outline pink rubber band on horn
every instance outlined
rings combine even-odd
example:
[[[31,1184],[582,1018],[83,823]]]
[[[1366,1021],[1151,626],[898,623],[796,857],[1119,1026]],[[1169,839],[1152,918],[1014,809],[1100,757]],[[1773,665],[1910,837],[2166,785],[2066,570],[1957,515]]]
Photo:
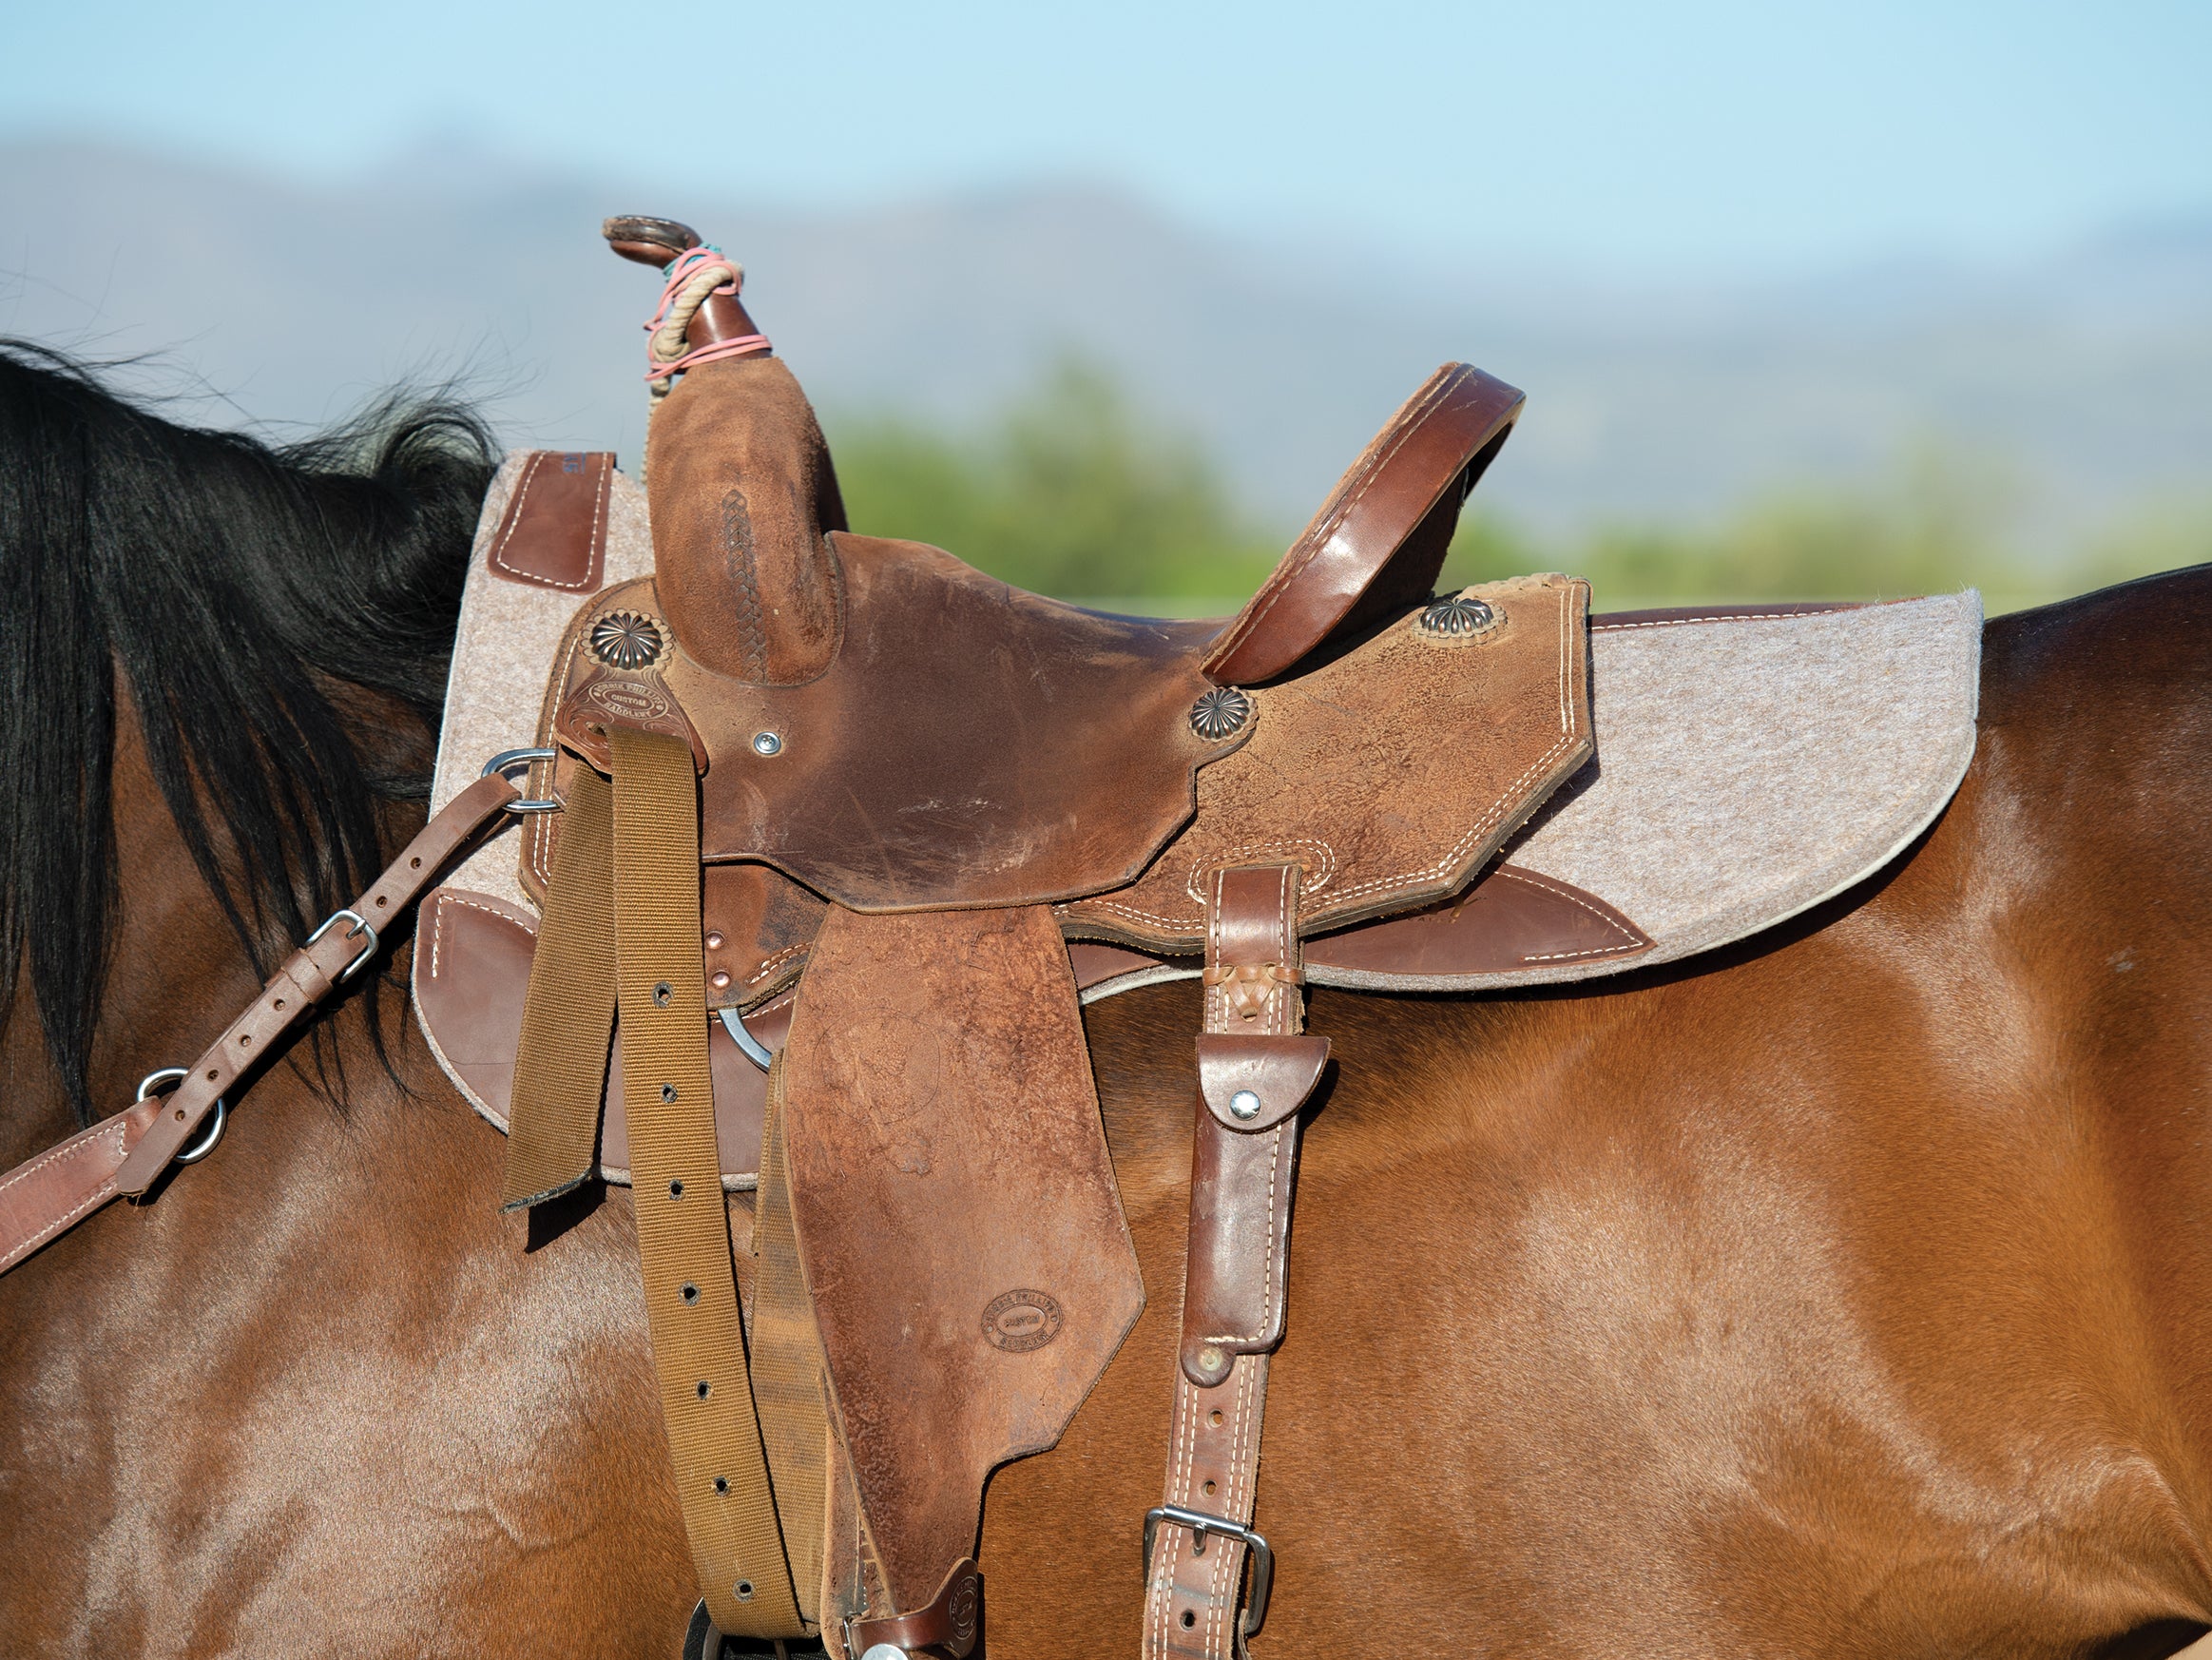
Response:
[[[770,347],[771,343],[766,336],[756,333],[721,341],[698,348],[675,360],[650,368],[643,377],[648,382],[668,377],[690,368],[718,359]]]
[[[717,249],[703,243],[680,254],[667,268],[667,279],[656,311],[644,327],[649,336],[658,331],[682,290],[702,270],[719,265],[730,279],[711,291],[715,294],[737,295],[742,281],[734,264]],[[706,344],[664,364],[649,357],[649,368],[643,377],[649,382],[669,378],[689,368],[729,357],[772,347],[766,336],[755,334]]]

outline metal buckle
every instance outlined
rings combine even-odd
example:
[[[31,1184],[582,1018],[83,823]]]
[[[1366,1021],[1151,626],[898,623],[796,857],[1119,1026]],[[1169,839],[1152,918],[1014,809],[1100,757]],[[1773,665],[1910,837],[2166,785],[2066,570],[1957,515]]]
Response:
[[[1239,1647],[1262,1627],[1271,1590],[1274,1563],[1273,1552],[1261,1534],[1232,1519],[1172,1505],[1162,1505],[1146,1512],[1144,1529],[1144,1560],[1148,1584],[1158,1531],[1163,1522],[1190,1528],[1195,1536],[1193,1554],[1202,1555],[1210,1534],[1220,1534],[1244,1545],[1249,1553],[1250,1571],[1247,1606],[1238,1624]]]
[[[195,1164],[211,1153],[223,1135],[227,1123],[227,1104],[225,1098],[219,1096],[215,1102],[213,1121],[195,1145],[174,1154],[174,1162],[185,1165]],[[142,1104],[164,1085],[178,1083],[190,1075],[189,1069],[173,1067],[160,1070],[143,1078],[133,1100]]]
[[[376,952],[378,945],[377,930],[366,918],[349,908],[337,911],[320,924],[308,937],[301,949],[306,950],[315,944],[341,920],[350,920],[354,925],[346,936],[350,939],[367,936],[367,941],[353,960],[335,977],[334,984],[341,984],[352,979]]]
[[[495,755],[484,764],[480,776],[491,776],[496,773],[504,773],[514,767],[541,762],[556,761],[559,751],[547,746],[508,750]],[[560,800],[549,798],[519,800],[506,803],[505,811],[514,814],[529,814],[559,810],[565,805]]]

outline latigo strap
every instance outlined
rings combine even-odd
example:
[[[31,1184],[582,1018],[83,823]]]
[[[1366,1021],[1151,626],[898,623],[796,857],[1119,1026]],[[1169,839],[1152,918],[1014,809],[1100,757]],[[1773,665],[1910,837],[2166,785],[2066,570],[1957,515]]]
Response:
[[[1189,1246],[1164,1501],[1145,1517],[1147,1585],[1143,1639],[1144,1660],[1221,1660],[1261,1625],[1272,1573],[1272,1554],[1251,1527],[1269,1357],[1283,1336],[1291,1194],[1297,1155],[1298,1113],[1327,1061],[1327,1039],[1301,1037],[1298,915],[1299,866],[1277,864],[1216,871],[1208,883],[1204,1010],[1194,1139]],[[1247,1607],[1237,1614],[1246,1554],[1254,1558]]]
[[[336,914],[278,969],[255,1001],[191,1067],[175,1092],[147,1100],[87,1129],[0,1178],[0,1272],[4,1272],[119,1194],[142,1196],[192,1141],[204,1119],[244,1073],[279,1048],[282,1040],[335,990],[364,968],[378,947],[378,934],[430,888],[444,864],[517,797],[513,785],[494,774],[468,786],[426,824],[361,897]]]

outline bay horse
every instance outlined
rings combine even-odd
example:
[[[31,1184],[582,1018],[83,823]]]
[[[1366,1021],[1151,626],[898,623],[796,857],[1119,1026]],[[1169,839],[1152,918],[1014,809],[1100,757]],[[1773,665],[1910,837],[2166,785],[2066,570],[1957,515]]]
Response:
[[[1258,1519],[1282,1564],[1259,1654],[2162,1656],[2212,1627],[2212,569],[2197,568],[1994,622],[1986,640],[1978,758],[1943,819],[1885,872],[1792,923],[1704,958],[1548,992],[1395,998],[1316,990],[1309,1018],[1344,1062],[1304,1142],[1288,1338],[1276,1361]],[[364,985],[252,1083],[219,1150],[136,1207],[113,1205],[0,1280],[0,1644],[16,1653],[676,1655],[696,1593],[658,1414],[626,1190],[590,1187],[529,1220],[499,1214],[500,1138],[454,1095],[399,1007],[410,946],[402,937]],[[173,425],[50,354],[1,352],[0,952],[7,966],[0,1164],[28,1159],[220,1031],[279,954],[418,826],[471,529],[493,457],[465,409],[406,409],[294,450]],[[1086,1011],[1110,1151],[1152,1302],[1058,1449],[994,1477],[980,1542],[999,1660],[1127,1651],[1138,1636],[1140,1518],[1157,1497],[1186,1208],[1193,984],[1132,991]]]

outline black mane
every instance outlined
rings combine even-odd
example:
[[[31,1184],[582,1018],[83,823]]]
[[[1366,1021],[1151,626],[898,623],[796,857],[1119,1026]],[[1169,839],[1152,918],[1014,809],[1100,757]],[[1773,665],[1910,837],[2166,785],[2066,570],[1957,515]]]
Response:
[[[171,423],[106,390],[91,370],[36,345],[0,340],[0,1011],[10,1006],[25,964],[49,1054],[81,1122],[96,1116],[86,1084],[118,885],[110,789],[119,692],[128,693],[159,786],[192,856],[260,969],[367,882],[380,866],[379,809],[426,792],[473,521],[495,461],[490,436],[473,413],[452,401],[388,399],[347,426],[293,447]],[[392,742],[364,742],[381,715]]]

